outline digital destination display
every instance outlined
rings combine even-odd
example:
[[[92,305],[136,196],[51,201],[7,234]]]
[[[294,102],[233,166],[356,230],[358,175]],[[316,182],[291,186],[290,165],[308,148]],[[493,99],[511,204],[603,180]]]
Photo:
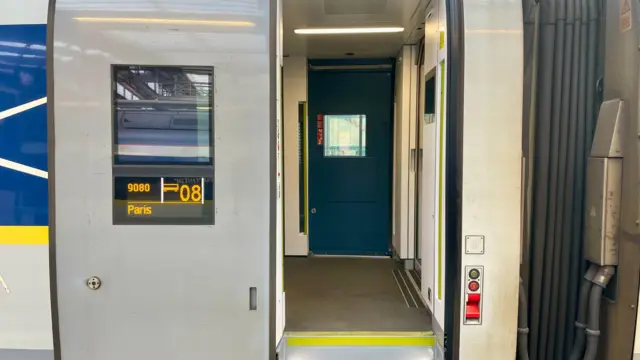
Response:
[[[114,224],[165,224],[169,225],[192,224],[213,224],[214,205],[213,200],[214,196],[213,179],[198,177],[114,177]]]

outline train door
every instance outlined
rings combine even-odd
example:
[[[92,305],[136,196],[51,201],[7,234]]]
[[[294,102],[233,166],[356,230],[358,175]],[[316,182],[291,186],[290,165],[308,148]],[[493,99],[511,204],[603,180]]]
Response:
[[[312,120],[308,127],[310,143],[309,156],[310,251],[315,254],[344,255],[363,255],[378,256],[388,254],[391,229],[391,182],[393,87],[392,68],[391,64],[381,64],[377,69],[360,70],[357,66],[347,66],[339,70],[322,70],[317,67],[309,71],[309,116]],[[325,63],[311,61],[312,66]]]
[[[432,270],[433,300],[431,305],[436,343],[434,354],[436,359],[503,358],[515,354],[520,259],[521,163],[523,67],[522,6],[519,2],[488,2],[480,0],[439,0],[427,12],[426,27],[425,71],[435,73],[435,117],[426,126],[425,133],[435,133],[435,146],[425,153],[425,165],[433,166],[434,187],[431,206],[434,222],[425,243],[435,260]]]
[[[275,48],[266,46],[265,38],[272,30],[276,12],[262,11],[252,21],[202,19],[201,14],[180,12],[182,21],[159,21],[176,17],[178,3],[167,2],[154,19],[141,18],[137,9],[112,1],[118,12],[107,13],[91,4],[68,0],[53,1],[48,44],[53,71],[49,75],[50,212],[54,323],[57,360],[155,359],[204,358],[274,359],[275,351],[276,202],[276,105],[271,89],[276,89]],[[255,47],[236,47],[236,35]],[[216,43],[216,47],[202,47],[202,39]],[[276,1],[260,1],[264,7],[275,6]]]

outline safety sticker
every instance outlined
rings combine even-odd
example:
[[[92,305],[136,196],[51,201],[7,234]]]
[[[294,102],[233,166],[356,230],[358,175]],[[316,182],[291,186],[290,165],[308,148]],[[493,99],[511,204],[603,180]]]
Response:
[[[631,0],[620,0],[620,32],[626,32],[632,28],[632,15]]]

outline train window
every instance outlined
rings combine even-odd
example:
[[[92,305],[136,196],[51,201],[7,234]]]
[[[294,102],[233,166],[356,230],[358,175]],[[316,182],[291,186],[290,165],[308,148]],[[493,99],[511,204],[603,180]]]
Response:
[[[157,165],[213,165],[213,144],[212,140],[213,118],[213,67],[114,65],[112,69],[112,85],[114,128],[114,165],[150,164]]]
[[[324,157],[362,157],[366,156],[366,115],[325,115],[324,124]]]

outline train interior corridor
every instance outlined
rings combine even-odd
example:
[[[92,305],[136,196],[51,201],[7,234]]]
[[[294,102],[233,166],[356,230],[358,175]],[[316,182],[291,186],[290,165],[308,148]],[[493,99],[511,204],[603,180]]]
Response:
[[[435,88],[428,85],[423,71],[425,10],[418,0],[387,2],[380,9],[372,2],[362,2],[359,8],[336,2],[311,0],[302,2],[287,2],[283,8],[282,122],[283,126],[284,172],[284,283],[285,332],[431,332],[431,317],[420,289],[422,284],[420,264],[424,256],[420,228],[422,209],[421,193],[422,183],[420,160],[424,140],[423,121],[434,113]],[[355,33],[343,34],[338,30],[363,28]],[[380,20],[395,27],[380,28]],[[304,13],[314,13],[310,18],[299,17]],[[367,33],[367,29],[374,29],[378,33]]]

